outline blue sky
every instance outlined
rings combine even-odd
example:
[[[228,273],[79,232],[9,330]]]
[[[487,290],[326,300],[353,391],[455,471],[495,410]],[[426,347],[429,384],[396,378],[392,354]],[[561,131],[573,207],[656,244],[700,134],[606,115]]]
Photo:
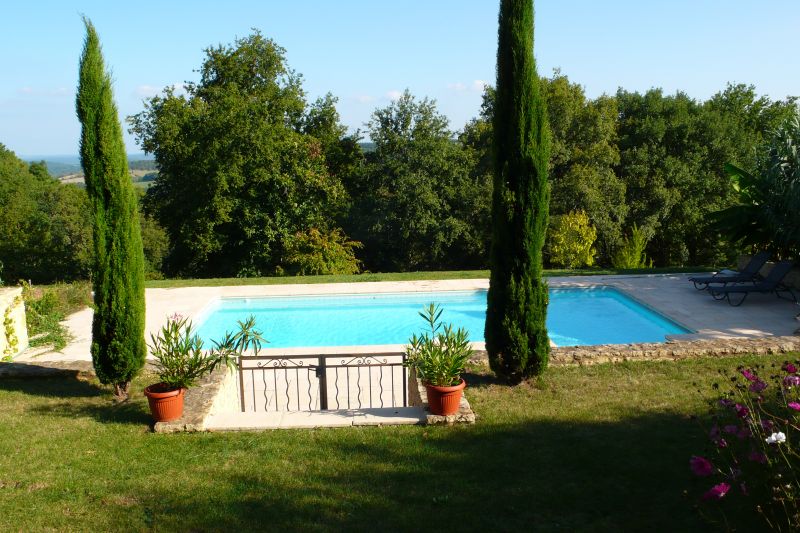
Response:
[[[74,113],[74,97],[83,32],[80,13],[91,17],[100,35],[105,57],[113,72],[116,98],[122,117],[142,110],[142,100],[168,85],[194,79],[206,46],[230,42],[256,28],[285,48],[290,66],[303,75],[306,89],[312,99],[329,91],[339,97],[339,111],[348,127],[361,129],[376,107],[386,106],[394,95],[408,87],[415,95],[434,97],[456,131],[479,112],[482,83],[494,81],[497,2],[489,0],[409,0],[397,2],[358,0],[138,1],[134,4],[94,1],[39,1],[34,3],[14,2],[4,6],[0,27],[0,49],[3,57],[0,90],[0,142],[22,156],[77,153],[79,125]],[[615,92],[618,87],[641,91],[660,86],[670,93],[680,89],[697,98],[706,98],[725,87],[727,81],[754,84],[759,92],[774,98],[800,94],[800,57],[797,53],[800,4],[797,0],[753,2],[748,0],[621,0],[602,2],[587,0],[539,0],[536,4],[536,55],[540,74],[550,74],[555,67],[585,87],[590,96]],[[141,151],[126,133],[129,152]]]

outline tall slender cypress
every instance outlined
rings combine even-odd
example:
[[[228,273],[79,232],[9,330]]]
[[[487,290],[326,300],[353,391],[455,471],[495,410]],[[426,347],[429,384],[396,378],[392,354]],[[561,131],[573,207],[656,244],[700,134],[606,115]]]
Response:
[[[130,381],[143,367],[146,354],[144,334],[145,305],[144,300],[144,257],[138,215],[137,201],[129,173],[122,131],[113,97],[110,76],[105,70],[98,36],[91,22],[85,18],[86,36],[81,59],[76,107],[82,127],[80,146],[81,162],[93,214],[94,260],[92,275],[95,308],[93,322],[91,353],[96,374],[102,383],[113,385],[118,399],[127,398]]]
[[[541,91],[533,53],[534,13],[532,0],[501,0],[499,19],[496,97],[494,112],[494,179],[493,183],[491,273],[485,332],[486,345],[492,370],[514,383],[542,372],[546,367],[549,355],[549,341],[546,328],[547,287],[542,278],[542,252],[548,220],[549,192],[547,178],[550,138],[545,105]]]

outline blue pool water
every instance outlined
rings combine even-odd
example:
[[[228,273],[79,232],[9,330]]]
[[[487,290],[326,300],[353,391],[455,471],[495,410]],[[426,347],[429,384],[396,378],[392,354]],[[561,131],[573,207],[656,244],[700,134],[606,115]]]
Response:
[[[236,321],[255,314],[257,326],[269,342],[268,348],[394,344],[406,344],[411,334],[424,330],[424,323],[417,313],[431,301],[442,305],[442,320],[469,330],[471,341],[483,342],[487,290],[465,291],[287,297],[234,298],[216,300],[203,314],[197,332],[205,342],[222,338],[225,331],[236,331]],[[547,323],[550,338],[558,346],[633,343],[646,342],[663,342],[667,334],[689,333],[686,329],[614,289],[601,287],[590,289],[551,289]]]

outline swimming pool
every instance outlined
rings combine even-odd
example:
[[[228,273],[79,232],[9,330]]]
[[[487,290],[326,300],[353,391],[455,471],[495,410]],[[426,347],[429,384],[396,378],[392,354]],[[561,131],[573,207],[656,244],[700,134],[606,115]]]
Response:
[[[258,328],[269,342],[265,347],[272,348],[406,344],[412,333],[421,331],[425,325],[417,313],[431,302],[442,304],[444,321],[467,329],[473,342],[483,342],[487,290],[416,292],[406,293],[240,298],[222,298],[211,303],[196,323],[198,335],[209,344],[211,339],[220,339],[226,331],[236,331],[236,321],[254,314]],[[611,287],[551,289],[547,325],[551,340],[558,346],[663,342],[666,335],[689,333],[687,329]]]

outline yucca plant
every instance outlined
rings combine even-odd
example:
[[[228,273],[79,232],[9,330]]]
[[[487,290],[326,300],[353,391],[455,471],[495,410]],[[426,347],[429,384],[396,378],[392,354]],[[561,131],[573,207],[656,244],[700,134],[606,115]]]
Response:
[[[438,305],[432,303],[419,313],[428,325],[428,330],[418,336],[413,334],[406,349],[407,358],[406,365],[415,369],[419,378],[424,384],[445,387],[459,384],[466,364],[473,351],[470,345],[468,331],[463,328],[454,329],[452,324],[441,323],[442,308]]]

